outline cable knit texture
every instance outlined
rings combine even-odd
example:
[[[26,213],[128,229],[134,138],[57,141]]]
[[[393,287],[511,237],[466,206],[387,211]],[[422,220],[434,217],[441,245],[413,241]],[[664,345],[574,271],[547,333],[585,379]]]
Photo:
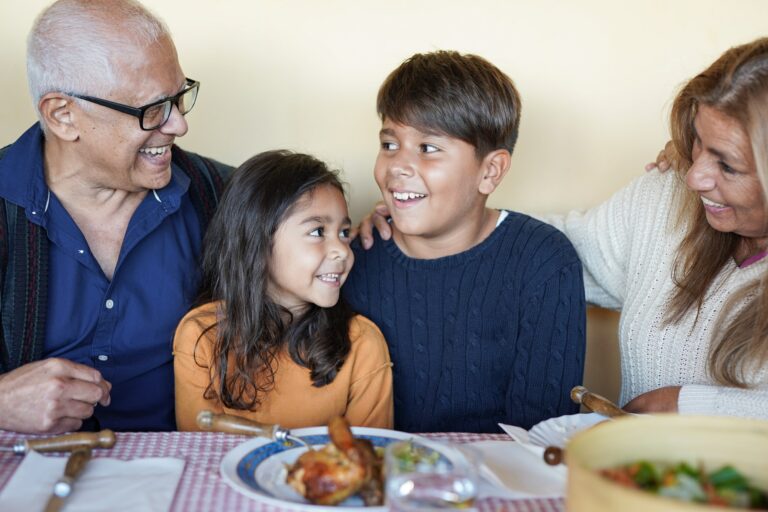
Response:
[[[395,427],[412,432],[446,431],[499,432],[498,421],[528,428],[547,418],[578,411],[567,395],[572,386],[581,383],[585,348],[585,303],[581,266],[573,248],[562,233],[523,214],[512,212],[482,243],[460,254],[434,259],[413,259],[402,253],[393,241],[383,241],[376,232],[374,248],[366,252],[354,244],[356,262],[342,292],[355,310],[373,320],[384,333],[394,365]]]
[[[686,230],[675,227],[676,208],[684,186],[675,173],[652,172],[639,178],[601,205],[585,213],[575,212],[559,217],[550,217],[546,220],[565,232],[575,246],[584,265],[587,301],[601,306],[621,310],[619,333],[622,377],[621,404],[643,393],[665,386],[682,386],[678,404],[680,413],[747,416],[768,419],[768,367],[752,368],[746,378],[752,389],[730,388],[716,385],[708,374],[707,367],[710,345],[716,332],[720,311],[732,293],[768,272],[768,257],[740,269],[732,259],[717,277],[705,297],[698,321],[693,310],[678,324],[665,327],[662,322],[674,287],[672,272],[676,252]],[[743,303],[728,314],[733,315],[741,308]]]

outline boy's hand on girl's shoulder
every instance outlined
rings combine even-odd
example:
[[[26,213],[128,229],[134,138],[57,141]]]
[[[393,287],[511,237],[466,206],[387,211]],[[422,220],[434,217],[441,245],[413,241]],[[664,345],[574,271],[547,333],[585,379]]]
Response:
[[[353,234],[353,238],[359,236],[361,239],[361,243],[364,249],[369,249],[374,245],[373,230],[375,226],[383,240],[389,240],[392,235],[392,231],[389,225],[388,220],[390,212],[382,200],[375,205],[373,210],[363,218],[358,227]]]

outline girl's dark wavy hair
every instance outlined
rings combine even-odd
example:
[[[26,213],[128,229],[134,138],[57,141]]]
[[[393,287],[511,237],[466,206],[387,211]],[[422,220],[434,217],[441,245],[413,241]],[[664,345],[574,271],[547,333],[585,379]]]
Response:
[[[204,238],[203,253],[203,283],[199,304],[220,300],[217,320],[202,332],[197,343],[212,330],[216,333],[210,363],[211,380],[205,392],[206,399],[219,399],[227,408],[255,410],[261,402],[262,395],[273,388],[278,354],[287,348],[290,357],[298,364],[309,369],[313,386],[321,387],[333,381],[350,351],[348,327],[352,312],[342,299],[332,308],[321,308],[313,304],[298,317],[269,298],[267,291],[270,261],[274,236],[282,221],[301,205],[300,198],[320,186],[329,185],[345,192],[336,172],[330,171],[324,163],[308,155],[279,150],[257,154],[235,170]]]

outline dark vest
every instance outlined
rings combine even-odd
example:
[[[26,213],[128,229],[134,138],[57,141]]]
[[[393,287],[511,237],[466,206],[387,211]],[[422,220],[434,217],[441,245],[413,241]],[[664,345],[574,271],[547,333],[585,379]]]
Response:
[[[48,281],[49,243],[45,229],[27,220],[24,208],[0,198],[0,374],[10,371],[25,364],[41,359],[45,338]],[[199,218],[203,233],[213,215],[224,185],[224,180],[230,172],[230,167],[192,153],[186,152],[175,145],[172,149],[172,161],[191,179],[188,193]],[[0,150],[0,160],[4,155],[7,147]]]

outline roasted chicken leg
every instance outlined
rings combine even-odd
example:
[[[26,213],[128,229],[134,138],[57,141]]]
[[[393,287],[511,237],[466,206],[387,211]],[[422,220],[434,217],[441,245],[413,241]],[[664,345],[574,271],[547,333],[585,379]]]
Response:
[[[308,451],[300,456],[288,470],[286,482],[310,501],[322,505],[334,505],[359,492],[367,505],[381,505],[383,501],[381,461],[368,441],[355,439],[346,420],[340,416],[331,420],[328,426],[329,436],[332,442],[321,449]]]

